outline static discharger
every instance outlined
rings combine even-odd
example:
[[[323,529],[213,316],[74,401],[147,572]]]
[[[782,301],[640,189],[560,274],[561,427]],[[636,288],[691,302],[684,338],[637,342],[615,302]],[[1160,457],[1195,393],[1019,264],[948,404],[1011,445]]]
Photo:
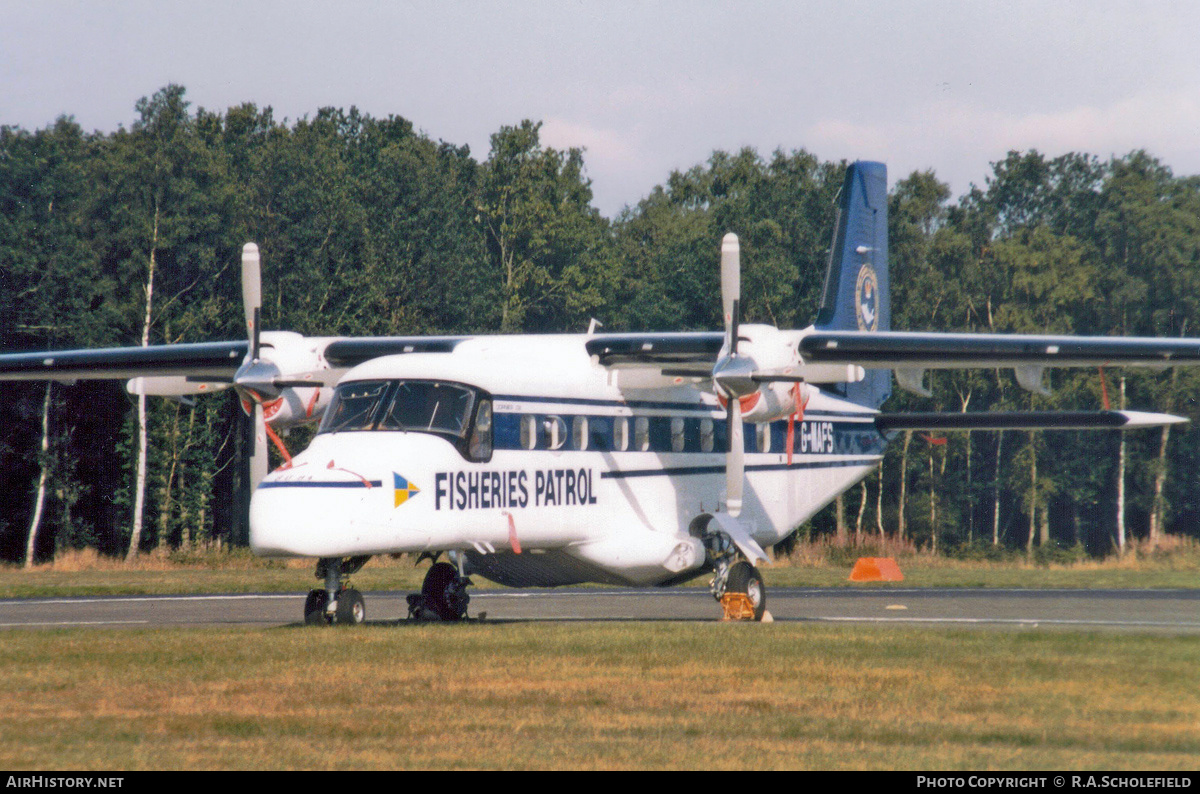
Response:
[[[883,581],[903,581],[904,578],[897,564],[893,558],[876,558],[865,557],[858,558],[848,580],[858,582]]]

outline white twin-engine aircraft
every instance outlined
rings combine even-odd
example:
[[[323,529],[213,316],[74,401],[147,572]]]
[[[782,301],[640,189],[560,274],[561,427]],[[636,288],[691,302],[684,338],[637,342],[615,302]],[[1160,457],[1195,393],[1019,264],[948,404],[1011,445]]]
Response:
[[[260,276],[257,246],[243,250],[243,286],[249,341],[0,356],[0,379],[130,378],[130,392],[177,396],[233,387],[256,418],[255,488],[250,507],[250,544],[259,556],[315,558],[324,586],[309,593],[304,618],[310,623],[357,624],[365,619],[363,598],[347,581],[372,555],[414,553],[434,558],[420,595],[410,596],[410,616],[456,620],[466,617],[470,575],[515,587],[547,587],[587,582],[645,586],[672,585],[707,573],[727,617],[761,620],[769,613],[757,563],[767,559],[766,549],[878,466],[890,435],[904,429],[1125,428],[1184,421],[1168,415],[1110,411],[1090,413],[881,414],[894,370],[901,386],[922,394],[926,368],[1012,367],[1023,387],[1043,392],[1042,370],[1054,366],[1160,366],[1200,363],[1200,340],[909,333],[889,331],[886,166],[860,161],[849,168],[843,186],[821,311],[814,325],[802,331],[739,323],[739,248],[731,233],[720,244],[725,332],[446,337],[308,338],[289,332],[259,332]],[[304,422],[321,423],[309,448],[291,458],[274,431]],[[287,462],[267,475],[267,436],[278,444]]]

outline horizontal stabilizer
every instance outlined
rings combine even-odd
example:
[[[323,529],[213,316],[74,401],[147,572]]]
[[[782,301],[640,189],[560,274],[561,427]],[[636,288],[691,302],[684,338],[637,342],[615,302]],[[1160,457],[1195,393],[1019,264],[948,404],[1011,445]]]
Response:
[[[925,412],[894,414],[880,414],[875,417],[876,428],[882,432],[915,430],[930,431],[1001,430],[1059,430],[1116,429],[1121,430],[1168,425],[1189,421],[1185,418],[1167,414],[1110,410],[1089,412],[1081,411],[981,412],[967,413],[945,412]]]

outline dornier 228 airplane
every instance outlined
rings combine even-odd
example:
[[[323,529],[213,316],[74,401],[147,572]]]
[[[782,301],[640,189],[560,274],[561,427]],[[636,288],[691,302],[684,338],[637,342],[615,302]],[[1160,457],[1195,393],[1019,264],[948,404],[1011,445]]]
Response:
[[[243,291],[249,339],[245,341],[1,355],[0,379],[130,378],[130,392],[160,395],[196,394],[232,386],[256,419],[255,488],[250,507],[250,544],[259,556],[316,558],[321,587],[309,593],[304,614],[309,623],[356,624],[365,618],[363,598],[347,581],[374,554],[417,553],[434,557],[420,594],[409,597],[412,616],[457,620],[466,616],[470,575],[515,587],[548,587],[588,582],[641,586],[670,585],[711,573],[711,589],[728,617],[761,620],[768,614],[759,564],[770,547],[880,464],[889,435],[899,430],[1128,428],[1184,421],[1176,416],[1118,411],[945,414],[880,414],[894,371],[901,386],[920,393],[927,368],[1012,367],[1022,387],[1040,391],[1045,367],[1200,364],[1200,340],[890,332],[885,166],[856,162],[846,171],[820,314],[807,330],[741,324],[738,238],[727,234],[720,247],[724,331],[717,332],[445,337],[307,338],[290,332],[259,332],[260,268],[256,245],[243,250]],[[276,469],[266,474],[266,443],[276,430],[304,422],[320,422],[309,447]]]

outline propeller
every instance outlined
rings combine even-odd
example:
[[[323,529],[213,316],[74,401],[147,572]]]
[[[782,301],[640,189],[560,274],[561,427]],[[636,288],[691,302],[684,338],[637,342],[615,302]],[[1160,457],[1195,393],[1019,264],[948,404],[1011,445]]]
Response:
[[[736,234],[730,233],[723,237],[721,249],[721,282],[723,313],[726,334],[725,353],[714,366],[712,377],[715,389],[725,399],[727,408],[728,446],[726,464],[726,511],[735,518],[741,513],[744,479],[744,446],[740,399],[756,391],[758,386],[752,379],[755,366],[753,360],[738,354],[738,332],[740,308],[740,245]]]
[[[756,394],[761,384],[777,381],[797,382],[803,379],[789,374],[781,375],[760,372],[754,357],[739,352],[740,342],[745,341],[739,335],[740,315],[740,245],[736,234],[730,233],[723,237],[721,249],[721,289],[726,338],[721,355],[713,368],[712,381],[715,389],[727,405],[728,446],[725,469],[726,483],[726,510],[713,516],[715,521],[750,561],[767,560],[766,553],[751,536],[748,528],[739,518],[742,510],[745,478],[745,456],[742,400]]]
[[[247,413],[252,417],[253,442],[250,446],[250,471],[251,487],[255,488],[268,474],[268,441],[263,402],[280,396],[280,388],[276,383],[281,373],[273,362],[261,360],[261,330],[260,326],[261,306],[261,259],[256,243],[246,243],[242,252],[242,293],[249,345],[249,352],[246,359],[233,377],[233,384]]]

